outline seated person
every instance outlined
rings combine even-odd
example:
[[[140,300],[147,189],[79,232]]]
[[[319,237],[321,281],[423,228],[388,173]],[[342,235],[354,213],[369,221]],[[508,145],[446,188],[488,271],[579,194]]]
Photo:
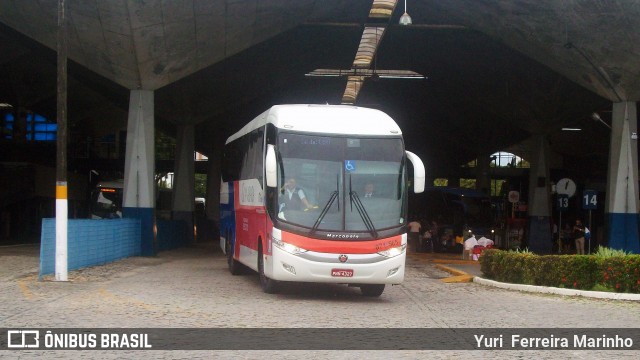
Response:
[[[375,195],[374,191],[374,187],[373,183],[368,183],[365,185],[363,197],[367,198],[374,197]]]
[[[312,205],[308,201],[304,192],[301,188],[297,187],[296,178],[289,178],[284,186],[284,192],[280,195],[281,210],[306,210],[312,208]]]

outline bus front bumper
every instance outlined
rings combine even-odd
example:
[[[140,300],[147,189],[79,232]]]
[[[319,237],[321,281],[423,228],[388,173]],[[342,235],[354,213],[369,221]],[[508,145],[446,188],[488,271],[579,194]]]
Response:
[[[406,250],[394,257],[386,258],[376,254],[326,254],[307,252],[295,255],[274,246],[271,256],[266,256],[265,263],[265,274],[272,279],[280,281],[313,282],[357,284],[400,284],[404,278],[406,255]]]

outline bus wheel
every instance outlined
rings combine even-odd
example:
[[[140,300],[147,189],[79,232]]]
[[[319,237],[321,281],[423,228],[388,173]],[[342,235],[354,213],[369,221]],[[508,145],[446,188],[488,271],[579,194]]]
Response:
[[[241,272],[241,264],[233,258],[233,250],[231,246],[229,238],[229,234],[226,235],[228,235],[225,242],[225,249],[227,260],[228,268],[231,274],[234,275],[239,275]]]
[[[277,281],[269,278],[265,275],[264,270],[264,258],[261,245],[259,245],[258,258],[258,266],[260,282],[263,292],[271,294],[278,292],[278,285]]]
[[[363,296],[372,297],[379,297],[383,292],[385,288],[385,284],[364,284],[360,286],[361,291]]]

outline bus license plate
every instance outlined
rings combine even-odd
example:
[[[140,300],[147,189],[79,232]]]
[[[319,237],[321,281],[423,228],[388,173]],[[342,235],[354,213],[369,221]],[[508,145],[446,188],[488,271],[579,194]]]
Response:
[[[331,275],[334,277],[353,277],[353,273],[354,273],[352,269],[332,269],[331,271]]]

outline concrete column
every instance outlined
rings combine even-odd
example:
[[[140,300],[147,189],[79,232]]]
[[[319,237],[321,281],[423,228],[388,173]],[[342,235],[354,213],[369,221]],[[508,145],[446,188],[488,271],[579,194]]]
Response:
[[[206,216],[208,228],[207,231],[207,239],[219,240],[220,206],[221,168],[224,143],[223,141],[217,141],[214,147],[214,151],[208,159],[207,185],[206,200],[207,205],[206,210]]]
[[[546,254],[551,253],[552,247],[551,216],[550,186],[549,181],[549,144],[546,136],[538,133],[534,138],[533,144],[529,183],[528,208],[528,248],[532,251],[539,254]]]
[[[172,212],[172,219],[184,222],[186,231],[185,234],[187,243],[194,243],[194,210],[195,192],[194,145],[194,125],[177,126],[176,139],[176,151],[174,165],[174,173]]]
[[[640,253],[638,206],[638,157],[637,134],[637,111],[635,102],[621,102],[613,104],[613,109],[607,190],[607,201],[605,207],[606,218],[608,225],[607,229],[608,247],[625,250],[635,253]]]
[[[210,201],[213,206],[207,206],[206,213],[207,218],[214,220],[218,222],[220,215],[219,201],[220,201],[221,171],[222,160],[224,145],[224,141],[217,141],[214,147],[214,150],[208,161],[207,190],[207,205]]]
[[[477,157],[476,172],[476,189],[481,191],[488,195],[491,195],[491,188],[490,190],[491,182],[491,159],[487,154],[482,154]]]
[[[132,90],[130,94],[130,100],[128,118],[126,147],[123,210],[123,217],[136,218],[141,219],[141,254],[145,256],[155,255],[154,217],[155,199],[155,184],[154,180],[155,168],[154,123],[154,92],[145,90]]]

